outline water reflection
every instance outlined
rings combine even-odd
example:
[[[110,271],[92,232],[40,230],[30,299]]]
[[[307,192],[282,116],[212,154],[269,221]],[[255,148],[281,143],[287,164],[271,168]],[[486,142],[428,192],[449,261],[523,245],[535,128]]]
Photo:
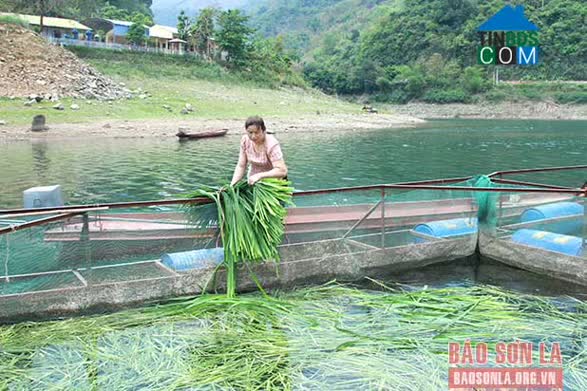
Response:
[[[49,171],[49,167],[51,160],[48,156],[47,152],[49,147],[46,140],[35,140],[31,142],[31,150],[33,161],[33,169],[39,182],[46,182],[47,178],[46,176]]]

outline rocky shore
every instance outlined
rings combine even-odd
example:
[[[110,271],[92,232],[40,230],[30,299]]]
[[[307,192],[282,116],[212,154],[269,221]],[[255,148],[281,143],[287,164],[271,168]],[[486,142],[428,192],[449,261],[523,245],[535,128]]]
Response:
[[[362,131],[374,129],[387,129],[413,127],[421,125],[428,119],[522,119],[549,120],[587,120],[587,105],[561,105],[547,102],[504,103],[489,105],[451,104],[441,105],[418,103],[412,103],[405,105],[379,106],[383,113],[337,114],[322,114],[282,117],[265,116],[268,130],[277,133],[303,132],[346,131]],[[97,137],[108,138],[144,138],[148,137],[163,138],[174,137],[179,130],[189,133],[219,129],[229,129],[228,135],[238,135],[242,134],[245,117],[241,118],[221,119],[184,118],[180,119],[118,120],[102,120],[97,122],[48,124],[49,130],[42,132],[31,132],[31,125],[12,125],[8,122],[0,119],[0,143],[42,139],[73,139]],[[385,114],[390,111],[395,114]]]
[[[404,105],[397,105],[385,106],[385,108],[398,114],[419,117],[417,118],[434,119],[461,118],[472,119],[527,119],[550,120],[587,120],[587,105],[564,105],[553,102],[535,102],[527,101],[518,103],[514,102],[488,103],[482,104],[441,104],[411,103]]]
[[[104,138],[165,138],[174,137],[179,130],[189,133],[218,129],[229,129],[228,135],[242,135],[245,117],[236,119],[170,119],[131,121],[117,120],[86,123],[47,124],[50,130],[41,132],[32,132],[29,125],[0,125],[0,142],[24,141],[42,139],[72,139],[99,137]],[[266,116],[265,120],[268,130],[276,133],[303,132],[343,131],[357,131],[373,129],[401,128],[414,127],[425,123],[425,121],[408,115],[372,114],[325,114],[287,118]]]

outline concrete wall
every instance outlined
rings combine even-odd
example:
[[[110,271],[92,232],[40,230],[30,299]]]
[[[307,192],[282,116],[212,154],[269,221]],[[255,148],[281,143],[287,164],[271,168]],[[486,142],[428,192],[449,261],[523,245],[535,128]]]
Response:
[[[492,232],[484,232],[482,229],[479,233],[479,247],[481,255],[501,262],[508,265],[537,273],[554,278],[582,285],[587,287],[587,259],[584,257],[576,257],[515,243],[507,238],[500,239]]]
[[[358,280],[365,277],[380,278],[384,274],[395,273],[470,256],[474,251],[477,236],[402,246],[382,249],[365,245],[354,241],[340,239],[280,246],[282,263],[267,262],[239,269],[238,292],[245,292],[257,289],[255,282],[250,278],[250,271],[254,272],[265,289],[279,288],[286,289],[309,284],[319,284],[335,279],[342,281]],[[144,304],[151,301],[186,295],[194,295],[213,288],[212,279],[215,269],[211,267],[183,273],[168,272],[162,267],[161,277],[83,286],[74,286],[46,291],[0,296],[0,322],[10,322],[28,319],[43,319],[74,314],[117,309]],[[218,282],[216,289],[224,291],[225,275],[223,270],[219,270],[216,277]]]

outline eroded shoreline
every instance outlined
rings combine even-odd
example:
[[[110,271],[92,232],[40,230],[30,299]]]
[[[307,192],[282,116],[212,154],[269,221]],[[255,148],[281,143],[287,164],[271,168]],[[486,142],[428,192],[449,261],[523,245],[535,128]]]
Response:
[[[30,126],[20,125],[7,125],[0,127],[0,142],[11,142],[44,139],[55,139],[104,138],[173,138],[180,129],[189,133],[218,129],[229,129],[229,135],[237,135],[242,134],[245,117],[237,119],[203,119],[199,118],[187,119],[129,120],[108,120],[86,123],[47,124],[50,130],[42,132],[30,132]],[[317,114],[313,116],[306,116],[287,118],[266,116],[265,121],[268,130],[276,133],[305,132],[341,131],[415,127],[427,122],[415,117],[406,115],[376,114]]]

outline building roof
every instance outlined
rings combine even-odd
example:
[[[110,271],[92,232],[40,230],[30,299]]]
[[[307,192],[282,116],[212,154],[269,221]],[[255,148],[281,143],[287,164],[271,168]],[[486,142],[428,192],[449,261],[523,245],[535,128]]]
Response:
[[[149,30],[149,36],[154,38],[173,39],[173,35],[178,33],[178,32],[177,28],[169,26],[159,25],[153,25]]]
[[[514,7],[510,5],[506,5],[499,11],[485,22],[478,28],[478,31],[539,31],[538,27],[527,19],[524,13],[524,7],[520,5]]]
[[[43,17],[43,26],[49,27],[69,29],[86,30],[90,30],[90,28],[74,20],[61,18],[49,17]],[[0,15],[5,16],[12,16],[17,17],[24,20],[31,25],[35,25],[40,26],[40,16],[32,15],[21,14],[7,13],[0,12]]]
[[[133,25],[134,24],[133,22],[117,20],[109,19],[103,19],[113,24],[114,25],[126,26],[129,27]]]
[[[179,39],[175,38],[177,39],[173,39],[168,42],[172,43],[187,43],[187,41]]]

